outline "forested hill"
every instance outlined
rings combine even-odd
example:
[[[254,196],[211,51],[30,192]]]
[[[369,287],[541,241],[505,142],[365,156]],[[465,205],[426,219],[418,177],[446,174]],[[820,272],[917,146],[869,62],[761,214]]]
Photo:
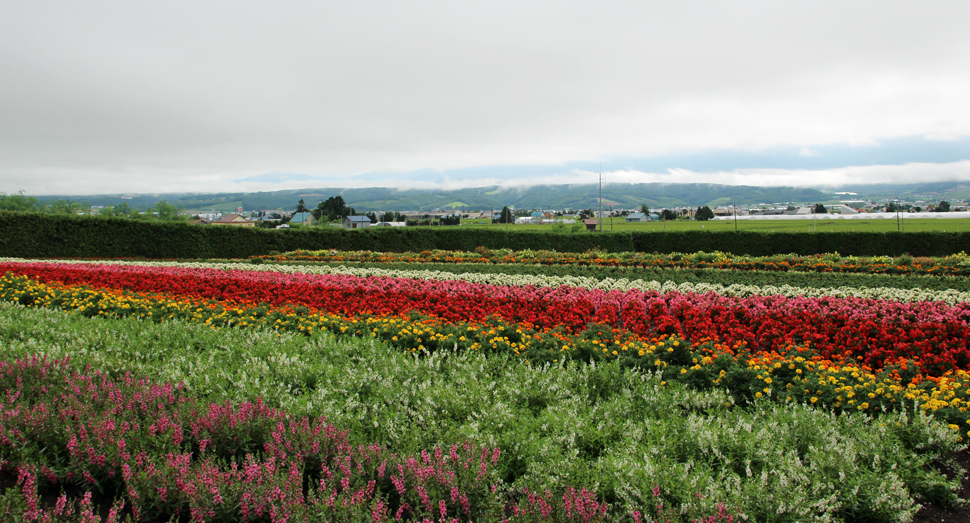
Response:
[[[517,208],[574,209],[594,208],[598,206],[599,187],[595,184],[585,185],[550,185],[515,188],[487,187],[452,190],[442,190],[378,188],[325,188],[246,193],[69,196],[38,196],[40,200],[68,199],[92,205],[118,205],[124,202],[135,209],[145,209],[162,200],[187,210],[204,210],[231,211],[241,207],[245,210],[290,209],[302,198],[308,207],[315,207],[317,202],[339,195],[358,211],[381,210],[421,210],[444,209],[485,210],[509,205]],[[817,190],[786,187],[761,187],[702,184],[608,184],[603,186],[603,207],[633,208],[645,203],[650,207],[820,201],[829,197]]]
[[[200,194],[106,195],[84,196],[37,196],[41,200],[69,199],[92,205],[118,205],[126,201],[131,208],[144,209],[153,206],[160,200],[166,200],[175,206],[194,211],[233,211],[242,206],[243,210],[293,209],[301,198],[309,208],[330,197],[340,195],[346,203],[359,211],[456,209],[471,210],[500,209],[506,205],[530,209],[584,209],[598,207],[599,186],[594,184],[582,185],[545,185],[513,188],[489,187],[449,190],[374,188],[332,188],[285,190],[269,192]],[[607,184],[603,186],[603,208],[636,208],[645,203],[648,207],[740,205],[783,203],[816,203],[845,198],[834,196],[832,192],[806,188],[741,186],[685,183],[681,184],[650,183],[646,184]],[[930,189],[941,194],[959,188],[960,184],[955,182],[948,184],[936,184],[932,187],[900,186],[897,197],[911,192]],[[865,187],[852,187],[861,199],[865,197]],[[892,193],[893,188],[879,185],[879,193]]]

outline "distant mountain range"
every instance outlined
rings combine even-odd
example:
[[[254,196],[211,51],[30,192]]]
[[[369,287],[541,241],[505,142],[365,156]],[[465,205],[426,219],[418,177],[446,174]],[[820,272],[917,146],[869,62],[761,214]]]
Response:
[[[598,207],[599,187],[594,184],[582,185],[545,185],[526,187],[486,187],[452,190],[373,188],[338,188],[304,189],[247,193],[120,195],[66,196],[37,196],[41,200],[68,199],[95,206],[119,205],[125,203],[134,208],[143,210],[163,200],[178,207],[197,212],[247,210],[294,209],[301,198],[311,208],[327,198],[338,195],[358,211],[394,211],[448,209],[475,210],[500,209],[506,205],[521,209],[594,209]],[[845,186],[824,191],[807,188],[741,186],[685,183],[607,184],[602,187],[603,208],[631,209],[646,204],[649,208],[735,205],[828,203],[850,199],[882,200],[895,198],[934,201],[945,199],[960,201],[970,197],[970,181],[923,184]],[[836,195],[836,191],[857,195]]]

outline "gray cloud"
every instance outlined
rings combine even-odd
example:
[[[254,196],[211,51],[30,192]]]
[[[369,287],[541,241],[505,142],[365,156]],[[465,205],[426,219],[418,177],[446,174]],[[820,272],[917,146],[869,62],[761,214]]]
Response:
[[[940,140],[970,136],[970,31],[970,4],[962,1],[919,2],[680,2],[657,6],[647,2],[489,2],[479,5],[451,2],[151,2],[93,1],[81,3],[2,1],[2,87],[0,94],[0,191],[25,189],[34,194],[91,192],[95,186],[131,191],[163,186],[192,191],[267,172],[297,172],[349,180],[352,174],[499,165],[560,164],[571,161],[716,149],[756,150],[786,144],[812,151],[815,144],[876,142],[882,138],[921,135]]]

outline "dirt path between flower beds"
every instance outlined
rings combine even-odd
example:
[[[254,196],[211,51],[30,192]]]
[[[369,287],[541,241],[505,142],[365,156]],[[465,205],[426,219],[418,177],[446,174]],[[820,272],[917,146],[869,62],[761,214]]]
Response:
[[[970,501],[961,505],[947,508],[936,505],[924,505],[914,517],[913,523],[959,523],[970,522]],[[970,500],[970,450],[966,450],[956,455],[956,461],[964,470],[961,488],[957,494],[960,499]],[[949,478],[953,477],[957,472],[946,467],[939,467],[938,470]]]

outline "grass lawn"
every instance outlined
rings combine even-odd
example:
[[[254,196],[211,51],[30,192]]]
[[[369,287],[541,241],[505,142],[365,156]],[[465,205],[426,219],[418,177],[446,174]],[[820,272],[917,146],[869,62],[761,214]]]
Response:
[[[731,231],[736,230],[770,232],[890,232],[899,230],[895,219],[884,218],[837,220],[739,220],[736,225],[733,220],[654,222],[628,223],[617,219],[604,219],[603,231],[675,231],[694,230]],[[951,232],[970,232],[970,219],[904,219],[901,225],[903,232],[924,232],[928,231]],[[462,226],[506,228],[510,230],[553,230],[553,226],[547,224],[541,225],[491,224],[484,220],[463,220]]]

